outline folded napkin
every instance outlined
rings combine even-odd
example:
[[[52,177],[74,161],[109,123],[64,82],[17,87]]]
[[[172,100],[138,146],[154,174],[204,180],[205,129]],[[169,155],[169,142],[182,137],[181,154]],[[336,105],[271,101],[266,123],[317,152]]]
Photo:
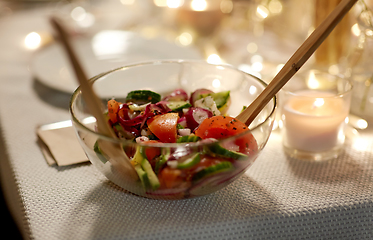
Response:
[[[66,121],[44,125],[37,128],[37,134],[39,138],[38,142],[42,152],[48,164],[51,165],[57,164],[59,166],[65,166],[85,162],[89,161],[87,157],[79,142],[70,120]]]

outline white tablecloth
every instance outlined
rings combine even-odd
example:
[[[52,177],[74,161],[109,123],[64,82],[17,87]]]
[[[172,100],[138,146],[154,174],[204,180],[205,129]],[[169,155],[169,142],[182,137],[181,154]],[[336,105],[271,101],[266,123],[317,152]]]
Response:
[[[38,9],[18,12],[0,18],[0,157],[2,182],[11,211],[25,238],[42,239],[256,239],[373,239],[373,129],[361,130],[361,138],[348,140],[344,152],[338,159],[321,163],[303,162],[286,158],[282,149],[281,138],[278,132],[273,133],[263,153],[245,175],[225,189],[211,195],[190,200],[170,201],[151,200],[132,195],[111,183],[90,164],[83,164],[65,167],[48,167],[37,144],[35,130],[38,125],[69,119],[68,106],[70,96],[51,89],[38,82],[29,71],[28,66],[32,53],[23,47],[23,42],[27,33],[34,31],[46,31],[49,27],[45,16],[48,11]]]

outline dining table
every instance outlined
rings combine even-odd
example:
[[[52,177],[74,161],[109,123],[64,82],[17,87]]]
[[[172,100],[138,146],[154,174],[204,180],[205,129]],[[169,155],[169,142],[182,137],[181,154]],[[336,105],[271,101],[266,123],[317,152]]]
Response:
[[[134,195],[111,182],[88,162],[61,166],[47,163],[41,150],[36,132],[40,126],[70,119],[69,106],[71,94],[68,89],[59,89],[59,85],[50,81],[61,81],[61,73],[47,71],[55,69],[53,64],[61,64],[52,58],[37,65],[33,63],[45,48],[54,44],[52,27],[49,22],[49,17],[58,13],[67,18],[62,12],[71,4],[63,1],[25,5],[14,7],[12,1],[0,3],[0,163],[1,183],[7,205],[23,239],[226,239],[373,239],[373,119],[367,119],[368,126],[364,129],[354,129],[350,125],[342,153],[336,158],[326,161],[305,161],[288,157],[283,151],[281,131],[274,129],[263,151],[252,166],[237,180],[221,190],[205,196],[181,200],[155,200]],[[144,14],[155,14],[152,9],[145,7],[139,12],[128,10],[128,14],[121,14],[110,9],[122,23],[110,19],[98,26],[78,31],[70,21],[69,26],[77,38],[91,35],[99,29],[133,29]],[[197,49],[190,46],[190,50],[173,51],[177,56],[164,54],[160,57],[178,57],[202,58]],[[27,36],[36,31],[41,37],[42,48],[36,50],[25,42]],[[136,61],[159,57],[160,52],[146,57],[142,54]],[[120,64],[130,63],[131,59],[122,59]],[[96,15],[97,22],[101,16]]]

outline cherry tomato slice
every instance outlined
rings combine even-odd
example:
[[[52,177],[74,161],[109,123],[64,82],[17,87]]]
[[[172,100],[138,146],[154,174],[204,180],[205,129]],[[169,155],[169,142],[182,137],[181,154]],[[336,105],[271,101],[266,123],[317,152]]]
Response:
[[[209,138],[213,138],[218,139],[227,137],[235,135],[249,130],[247,126],[243,123],[239,121],[232,117],[224,116],[213,116],[213,117],[206,119],[203,121],[195,132],[195,134],[203,139]]]
[[[177,134],[177,124],[179,117],[178,113],[168,113],[161,115],[157,115],[148,120],[147,123],[149,130],[162,142],[168,143],[172,143],[176,142]]]
[[[164,168],[160,173],[158,176],[162,187],[165,188],[174,188],[182,184],[183,184],[184,180],[180,175],[182,174],[182,171],[177,169],[165,168]]]
[[[108,101],[108,115],[110,119],[113,124],[117,122],[118,121],[117,118],[117,114],[119,110],[120,104],[120,103],[116,101],[113,99],[112,99]]]
[[[226,116],[215,116],[204,120],[200,125],[195,132],[195,134],[203,139],[210,138],[220,139],[231,136],[236,135],[249,130],[249,128],[242,122],[232,117]],[[247,133],[247,134],[241,137],[236,139],[234,143],[239,147],[239,152],[245,153],[247,154],[251,154],[256,152],[258,148],[257,143],[254,137],[251,133]]]
[[[156,157],[160,155],[161,153],[161,149],[158,147],[151,147],[145,146],[143,147],[145,152],[146,157],[149,161],[154,159]],[[150,143],[159,143],[159,141],[154,140],[151,140],[143,142],[147,144]]]

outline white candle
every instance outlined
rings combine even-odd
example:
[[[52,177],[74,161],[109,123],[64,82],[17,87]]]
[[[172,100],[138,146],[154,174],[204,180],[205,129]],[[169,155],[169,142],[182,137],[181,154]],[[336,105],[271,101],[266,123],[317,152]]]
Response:
[[[299,150],[311,152],[320,152],[330,150],[338,144],[338,140],[339,134],[343,127],[345,118],[347,117],[348,111],[348,106],[346,107],[342,98],[336,97],[334,94],[310,90],[297,92],[287,100],[283,108],[283,116],[287,145],[292,148]]]

